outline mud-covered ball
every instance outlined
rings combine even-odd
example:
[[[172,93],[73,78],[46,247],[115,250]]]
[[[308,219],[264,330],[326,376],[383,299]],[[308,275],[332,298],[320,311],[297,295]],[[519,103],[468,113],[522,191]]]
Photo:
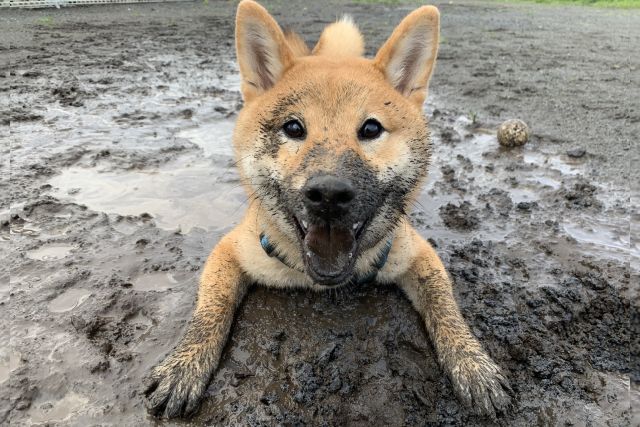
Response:
[[[499,127],[497,133],[497,138],[500,145],[507,147],[521,146],[527,143],[530,135],[529,127],[523,121],[516,119],[504,121]]]

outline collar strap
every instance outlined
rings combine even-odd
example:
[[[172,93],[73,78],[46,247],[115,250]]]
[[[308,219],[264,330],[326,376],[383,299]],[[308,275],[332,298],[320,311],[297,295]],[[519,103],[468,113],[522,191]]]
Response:
[[[274,257],[282,263],[288,267],[295,270],[303,272],[297,268],[292,265],[288,261],[285,256],[281,255],[276,249],[276,248],[269,240],[265,233],[260,233],[260,243],[262,247],[266,254],[270,257]]]
[[[392,245],[392,240],[390,239],[385,244],[374,261],[372,265],[373,268],[371,272],[361,277],[356,277],[351,279],[351,283],[359,285],[369,283],[374,281],[379,271],[383,268],[387,261]],[[295,267],[288,261],[286,257],[280,254],[275,246],[270,242],[268,237],[265,233],[261,233],[259,237],[261,246],[265,252],[270,257],[274,257],[289,268],[303,272],[299,269]]]

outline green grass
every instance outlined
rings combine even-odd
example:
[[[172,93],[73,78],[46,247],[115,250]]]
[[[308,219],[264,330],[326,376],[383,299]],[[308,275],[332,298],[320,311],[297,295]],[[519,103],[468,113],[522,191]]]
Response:
[[[510,1],[525,1],[546,4],[570,4],[588,6],[619,8],[629,9],[636,8],[640,8],[640,0],[507,0]]]
[[[615,8],[626,8],[624,9],[640,8],[640,0],[498,0],[504,2],[533,2],[543,4],[570,4],[586,6],[606,7]],[[353,0],[354,3],[367,4],[381,4],[396,5],[406,3],[416,3],[416,1],[414,0]]]
[[[353,3],[368,4],[380,4],[397,5],[405,3],[414,3],[417,1],[407,0],[353,0]]]
[[[55,21],[54,20],[51,16],[44,16],[46,17],[42,17],[37,20],[37,24],[44,26],[50,27],[54,25]]]

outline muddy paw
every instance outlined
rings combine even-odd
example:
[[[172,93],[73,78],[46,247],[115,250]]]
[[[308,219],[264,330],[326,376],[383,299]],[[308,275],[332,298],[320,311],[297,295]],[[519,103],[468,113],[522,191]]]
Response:
[[[457,363],[451,371],[451,378],[455,392],[460,400],[468,407],[478,414],[495,418],[497,413],[504,413],[511,405],[511,397],[513,393],[508,381],[498,366],[486,354],[481,354],[474,356],[468,356]]]
[[[188,417],[197,412],[210,380],[211,369],[207,369],[191,357],[172,355],[153,369],[147,379],[145,394],[149,412],[156,416],[169,418]]]

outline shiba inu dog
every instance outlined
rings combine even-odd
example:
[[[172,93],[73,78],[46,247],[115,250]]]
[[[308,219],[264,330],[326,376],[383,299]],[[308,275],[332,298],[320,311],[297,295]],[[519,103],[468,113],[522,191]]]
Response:
[[[272,287],[302,287],[317,290],[353,283],[374,282],[399,286],[422,316],[443,370],[447,373],[459,399],[479,413],[491,416],[509,407],[511,390],[506,377],[474,338],[459,311],[452,290],[452,282],[436,252],[411,226],[406,214],[427,175],[430,156],[430,136],[422,108],[437,55],[439,36],[439,11],[428,5],[411,12],[398,26],[373,59],[365,59],[362,35],[349,18],[326,27],[313,51],[294,33],[285,34],[265,9],[253,1],[245,0],[238,5],[236,28],[236,48],[242,80],[241,91],[245,103],[236,123],[234,145],[241,178],[252,202],[242,222],[219,242],[208,258],[201,277],[197,305],[185,335],[170,355],[150,372],[146,394],[152,414],[175,418],[195,413],[217,367],[236,309],[253,282]]]

